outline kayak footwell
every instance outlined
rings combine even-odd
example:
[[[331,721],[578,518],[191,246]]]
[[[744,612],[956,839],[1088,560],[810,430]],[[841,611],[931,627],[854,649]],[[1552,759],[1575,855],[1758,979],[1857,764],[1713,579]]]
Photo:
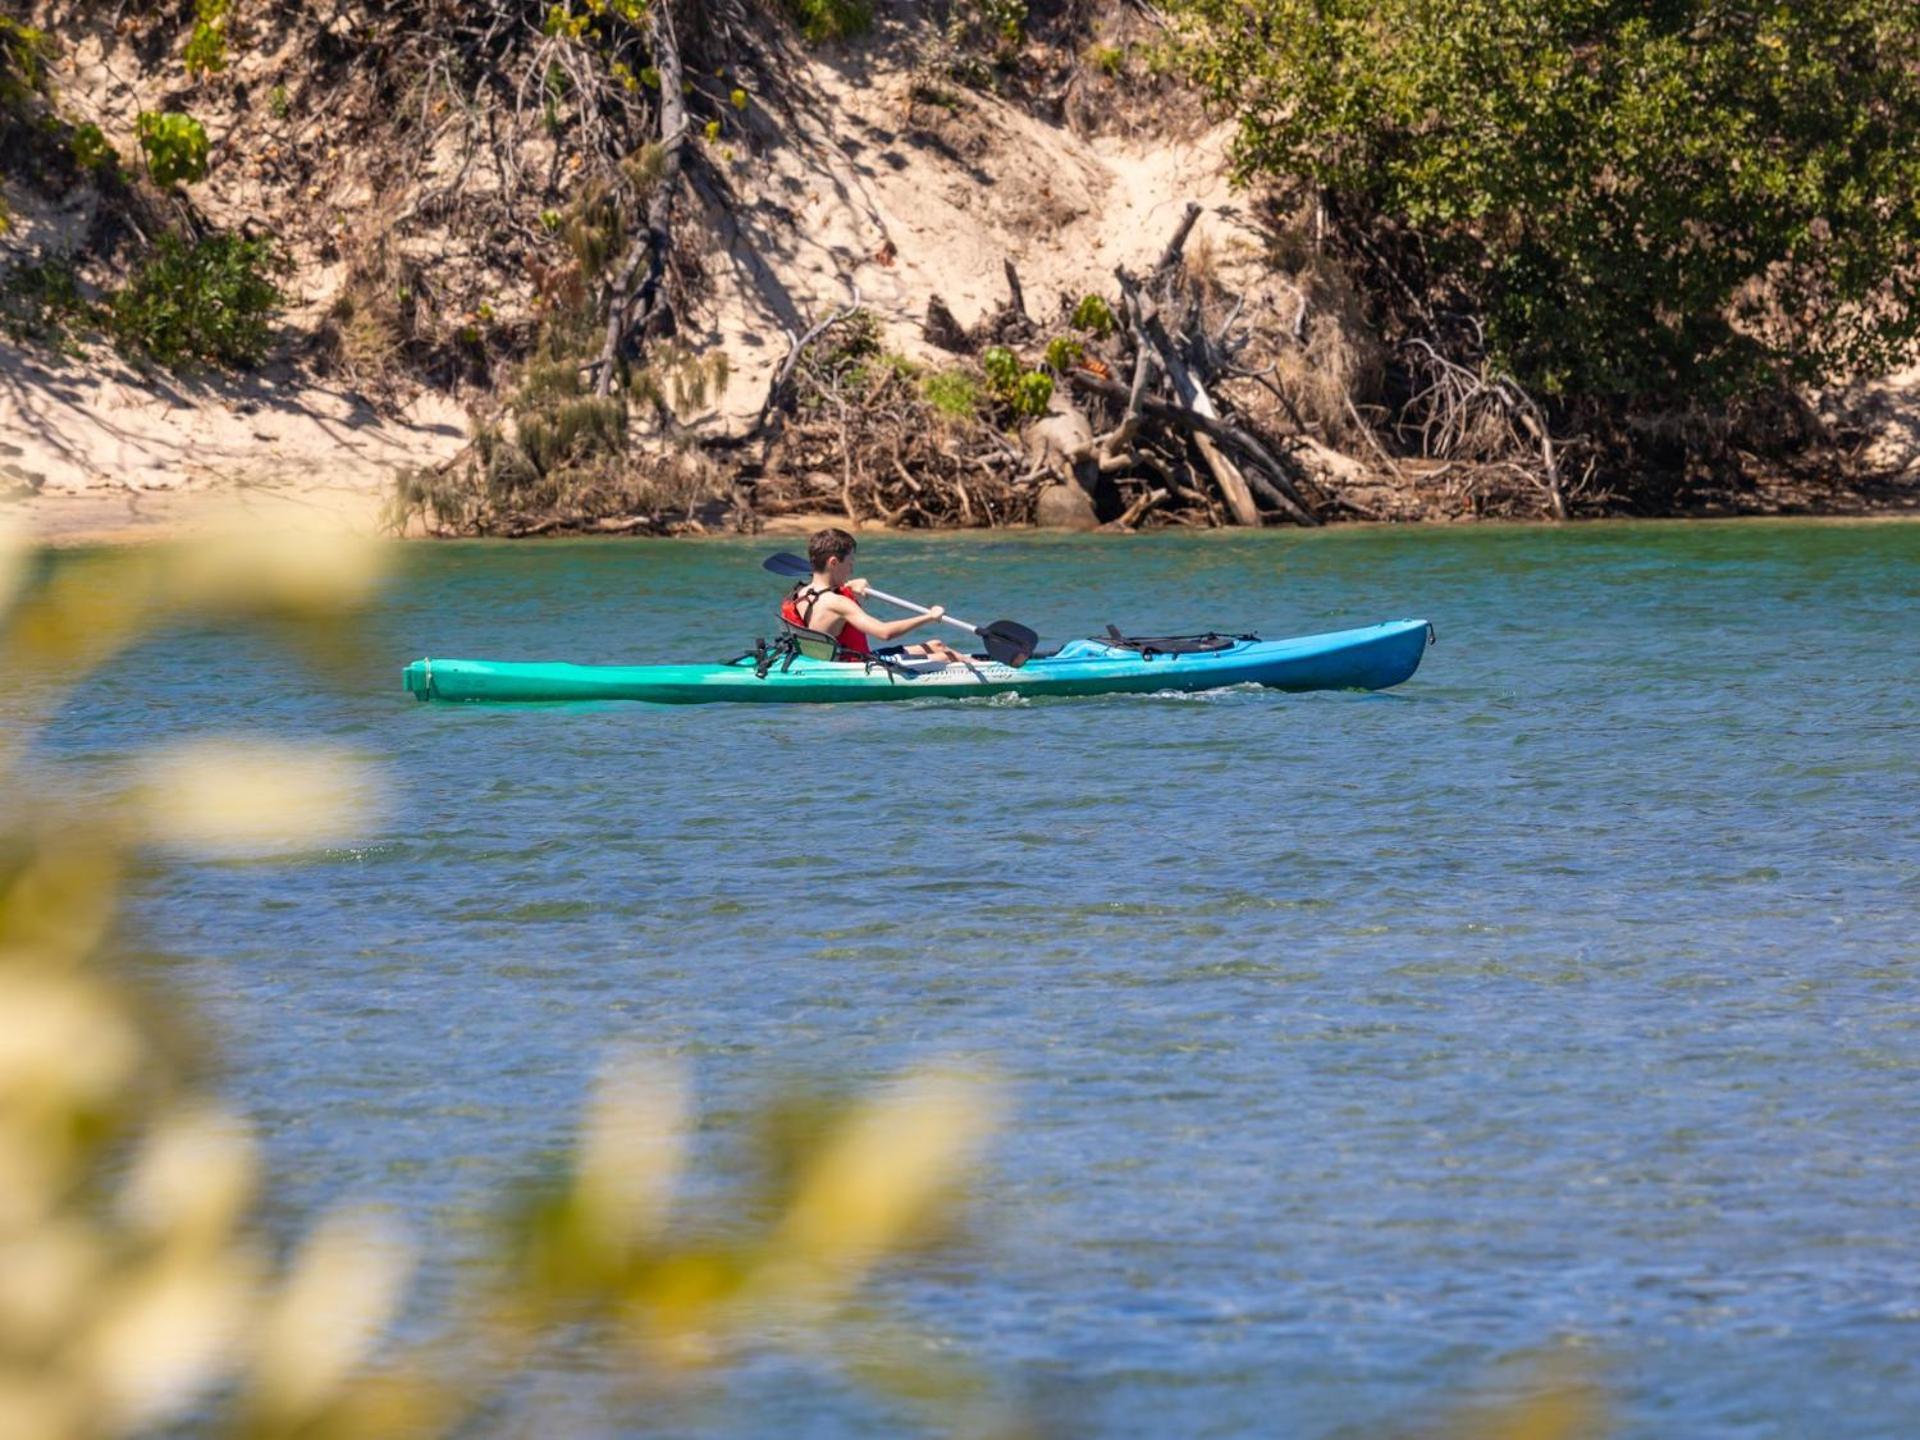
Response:
[[[1413,676],[1434,633],[1426,620],[1412,619],[1294,639],[1237,641],[1220,650],[1148,656],[1098,640],[1076,640],[1015,670],[982,657],[965,663],[900,668],[795,657],[758,674],[750,657],[734,664],[624,666],[421,659],[404,668],[405,688],[420,700],[520,702],[629,699],[657,703],[823,703],[976,697],[1000,694],[1077,696],[1207,690],[1249,683],[1289,691],[1388,688]]]

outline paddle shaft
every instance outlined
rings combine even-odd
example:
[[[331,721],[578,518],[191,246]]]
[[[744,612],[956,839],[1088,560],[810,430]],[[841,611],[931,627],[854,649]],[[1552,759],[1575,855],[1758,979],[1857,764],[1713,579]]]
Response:
[[[871,597],[903,609],[922,615],[929,613],[928,608],[892,595],[869,586],[866,593]],[[984,633],[982,629],[953,615],[948,614],[941,616],[941,621],[978,636]]]

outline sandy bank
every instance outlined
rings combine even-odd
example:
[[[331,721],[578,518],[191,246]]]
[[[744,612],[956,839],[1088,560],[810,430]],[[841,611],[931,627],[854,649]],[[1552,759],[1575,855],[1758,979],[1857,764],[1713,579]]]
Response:
[[[103,351],[64,360],[0,346],[0,510],[36,540],[55,545],[165,538],[239,509],[274,524],[313,519],[375,531],[396,469],[442,459],[465,443],[465,416],[451,400],[430,394],[392,414],[380,412],[364,397],[279,366],[244,378],[179,379],[137,371]]]

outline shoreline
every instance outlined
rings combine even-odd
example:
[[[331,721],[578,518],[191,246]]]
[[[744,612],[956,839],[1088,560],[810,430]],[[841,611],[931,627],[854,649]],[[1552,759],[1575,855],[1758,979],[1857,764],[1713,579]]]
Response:
[[[565,542],[647,539],[700,542],[800,536],[825,525],[847,526],[846,517],[826,513],[772,517],[749,529],[717,529],[671,536],[566,532],[524,538],[436,535],[414,527],[399,535],[382,522],[387,492],[353,485],[290,488],[264,485],[154,491],[104,490],[0,500],[0,529],[10,528],[31,547],[47,550],[108,548],[180,541],[233,525],[236,516],[265,530],[323,528],[412,543],[547,544]],[[1712,507],[1661,515],[1609,515],[1571,519],[1459,518],[1418,521],[1343,520],[1314,529],[1291,525],[1179,530],[1186,535],[1288,534],[1292,536],[1483,529],[1562,529],[1655,524],[1892,524],[1920,522],[1920,488],[1908,503],[1785,512]],[[865,522],[852,527],[861,535],[986,538],[1083,535],[1119,540],[1163,532],[1053,529],[1032,526],[908,528]]]

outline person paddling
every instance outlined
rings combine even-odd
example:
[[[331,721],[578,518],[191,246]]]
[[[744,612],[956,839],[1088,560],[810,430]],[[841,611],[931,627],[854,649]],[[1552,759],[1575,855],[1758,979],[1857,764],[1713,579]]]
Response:
[[[864,657],[874,652],[869,640],[887,642],[944,617],[944,607],[935,606],[920,615],[889,621],[870,616],[859,603],[868,591],[867,580],[851,577],[856,541],[848,531],[827,527],[809,536],[807,556],[813,572],[809,580],[798,583],[783,602],[781,614],[790,624],[827,635],[835,641],[842,656]],[[958,663],[967,659],[938,639],[901,648],[899,655]]]

